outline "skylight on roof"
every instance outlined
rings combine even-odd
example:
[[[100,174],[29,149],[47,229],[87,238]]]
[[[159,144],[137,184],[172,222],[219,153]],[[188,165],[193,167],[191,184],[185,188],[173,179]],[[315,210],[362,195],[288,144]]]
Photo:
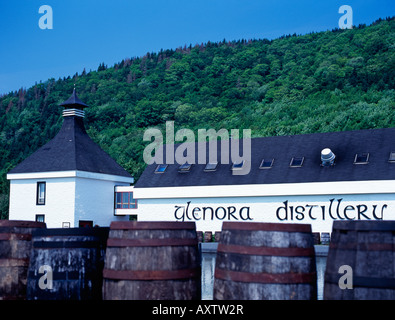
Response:
[[[207,163],[204,169],[205,173],[206,172],[216,171],[218,164],[218,162],[211,162]]]
[[[164,173],[168,165],[166,164],[160,164],[156,167],[155,172],[156,173]]]
[[[259,169],[269,169],[273,166],[274,160],[275,159],[262,159],[262,161],[259,167]]]
[[[181,165],[180,164],[179,171],[180,172],[189,172],[192,166],[192,164],[185,163]]]
[[[355,156],[354,160],[354,164],[368,164],[369,160],[369,153],[357,153]]]
[[[233,163],[232,168],[232,170],[240,170],[242,169],[244,164],[244,160],[240,161],[242,162],[237,163]]]
[[[290,166],[291,167],[302,167],[304,161],[304,157],[294,157],[291,159]]]
[[[388,161],[392,163],[395,163],[395,152],[390,152],[389,159]]]

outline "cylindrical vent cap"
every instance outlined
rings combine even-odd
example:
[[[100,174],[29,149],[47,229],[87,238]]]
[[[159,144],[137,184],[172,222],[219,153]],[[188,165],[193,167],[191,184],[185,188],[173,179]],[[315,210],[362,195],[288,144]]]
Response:
[[[336,156],[335,155],[329,148],[326,148],[321,151],[321,160],[323,165],[332,165],[334,162]]]

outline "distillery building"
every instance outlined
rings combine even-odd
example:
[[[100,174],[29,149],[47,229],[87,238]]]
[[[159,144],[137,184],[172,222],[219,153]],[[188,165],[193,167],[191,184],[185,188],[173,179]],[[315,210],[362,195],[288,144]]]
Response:
[[[256,138],[251,139],[251,152],[248,174],[234,174],[247,164],[243,161],[236,163],[207,160],[205,164],[198,164],[197,154],[195,163],[152,164],[148,166],[134,186],[117,186],[115,190],[114,215],[137,215],[137,219],[143,221],[195,221],[199,231],[220,231],[224,221],[310,223],[314,232],[330,232],[334,220],[395,220],[395,128],[379,129]],[[217,154],[220,154],[221,143],[217,143]]]

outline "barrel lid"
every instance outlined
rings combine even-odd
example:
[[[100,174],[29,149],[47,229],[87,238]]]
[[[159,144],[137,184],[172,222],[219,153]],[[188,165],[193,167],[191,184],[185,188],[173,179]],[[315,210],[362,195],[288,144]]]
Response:
[[[104,236],[108,235],[109,229],[108,227],[96,227],[92,228],[81,227],[77,228],[58,228],[38,229],[32,232],[33,237],[36,236],[77,236]]]
[[[110,226],[110,230],[168,230],[193,229],[194,231],[196,227],[195,222],[179,222],[157,221],[143,221],[113,221]]]
[[[334,221],[333,224],[333,231],[337,230],[370,231],[395,231],[395,221],[387,220],[389,221],[376,220],[372,221],[364,220],[358,220],[356,221]]]
[[[227,230],[239,230],[262,231],[271,231],[292,232],[312,232],[311,225],[309,224],[284,223],[271,223],[249,222],[224,222],[222,227],[222,231]]]
[[[20,220],[0,220],[0,227],[13,227],[32,228],[46,228],[46,223],[34,221]]]

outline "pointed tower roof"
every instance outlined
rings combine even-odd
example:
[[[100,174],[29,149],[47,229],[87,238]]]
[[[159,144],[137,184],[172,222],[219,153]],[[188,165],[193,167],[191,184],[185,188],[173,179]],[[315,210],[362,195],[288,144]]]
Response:
[[[55,137],[10,171],[8,174],[65,171],[76,170],[113,175],[132,178],[130,174],[124,169],[104,151],[90,138],[85,129],[83,120],[84,114],[82,108],[88,106],[78,98],[74,89],[72,96],[60,105],[65,107],[63,114],[64,119],[62,127]]]
[[[59,105],[65,107],[65,109],[70,109],[74,108],[75,109],[82,109],[88,107],[88,105],[81,101],[77,96],[75,87],[74,87],[72,95],[64,102]]]

